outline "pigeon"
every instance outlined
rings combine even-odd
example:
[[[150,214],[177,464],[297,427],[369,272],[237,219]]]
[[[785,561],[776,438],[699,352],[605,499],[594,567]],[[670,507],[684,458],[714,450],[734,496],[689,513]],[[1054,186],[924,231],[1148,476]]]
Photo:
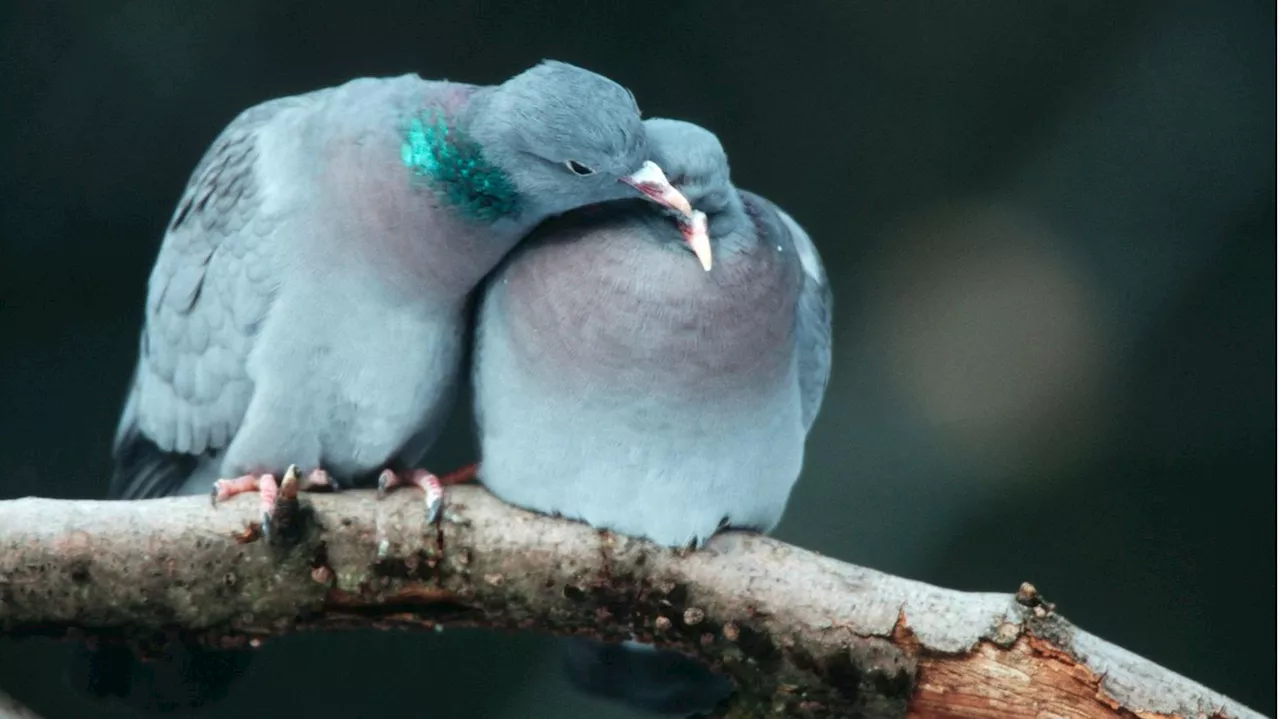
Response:
[[[722,528],[770,531],[779,521],[801,469],[805,440],[820,409],[831,365],[831,296],[822,262],[809,236],[791,216],[764,198],[731,185],[727,157],[715,134],[692,123],[657,118],[644,121],[654,157],[705,223],[711,251],[704,259],[682,224],[669,221],[662,210],[625,200],[589,207],[549,221],[516,249],[487,282],[477,316],[473,378],[481,461],[478,477],[493,494],[512,504],[677,548],[697,547]],[[620,655],[618,647],[599,648],[593,669],[579,645],[569,659],[604,693],[628,694],[635,704],[659,710],[692,712],[706,696],[691,689],[652,687],[629,664],[643,659],[641,648]],[[608,679],[609,666],[632,674],[630,682]],[[674,675],[670,667],[649,672],[656,679]],[[667,662],[669,653],[649,651],[657,662]]]
[[[634,196],[689,216],[691,209],[650,157],[640,112],[631,91],[600,75],[563,62],[545,61],[493,87],[423,79],[415,75],[356,79],[339,86],[265,102],[243,112],[224,129],[197,165],[173,215],[150,277],[138,361],[116,436],[110,497],[136,499],[211,491],[215,502],[242,492],[260,491],[264,534],[270,534],[278,498],[301,490],[376,484],[383,490],[410,483],[426,490],[428,518],[437,519],[442,495],[439,478],[415,466],[430,448],[449,412],[460,380],[472,291],[514,245],[544,219],[586,205]]]
[[[578,207],[633,195],[688,213],[688,203],[648,158],[647,137],[632,93],[607,78],[565,63],[544,62],[494,87],[480,87],[417,77],[365,78],[299,96],[273,100],[246,110],[223,131],[197,167],[173,217],[151,275],[138,364],[117,435],[111,496],[129,499],[208,491],[210,481],[222,477],[218,497],[272,486],[289,465],[304,467],[312,484],[363,483],[391,467],[393,484],[428,451],[450,408],[460,375],[470,292],[513,246],[543,219]]]

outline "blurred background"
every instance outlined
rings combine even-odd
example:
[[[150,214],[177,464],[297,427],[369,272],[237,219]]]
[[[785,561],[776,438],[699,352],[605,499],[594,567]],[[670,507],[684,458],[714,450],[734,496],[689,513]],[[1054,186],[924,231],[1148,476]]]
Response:
[[[1075,623],[1265,712],[1276,711],[1276,285],[1276,5],[1272,2],[1040,0],[846,2],[522,3],[298,2],[290,0],[15,2],[0,10],[0,496],[96,497],[105,493],[110,442],[136,351],[147,274],[173,207],[203,149],[239,110],[261,101],[371,75],[401,74],[493,84],[547,56],[584,65],[631,87],[646,114],[687,118],[718,132],[731,157],[736,183],[777,201],[810,231],[827,264],[836,299],[834,376],[780,538],[848,561],[958,589],[1010,591],[1030,579]],[[380,634],[296,637],[268,643],[226,700],[195,713],[211,719],[285,711],[317,719],[368,715],[455,717],[628,717],[633,715],[571,693],[544,638],[452,630],[441,635]],[[124,707],[90,703],[67,691],[63,678],[66,644],[0,641],[0,685],[49,719],[133,716]],[[431,466],[452,467],[476,458],[465,413],[442,441]]]

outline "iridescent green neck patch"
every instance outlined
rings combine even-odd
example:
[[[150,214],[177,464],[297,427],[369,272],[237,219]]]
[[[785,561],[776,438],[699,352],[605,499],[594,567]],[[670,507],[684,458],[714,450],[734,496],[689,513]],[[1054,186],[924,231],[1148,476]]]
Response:
[[[520,197],[509,175],[486,160],[479,145],[463,131],[449,126],[443,117],[436,115],[431,118],[412,118],[401,151],[402,162],[415,176],[425,178],[440,199],[456,207],[469,218],[485,221],[491,221],[514,216],[520,211]]]

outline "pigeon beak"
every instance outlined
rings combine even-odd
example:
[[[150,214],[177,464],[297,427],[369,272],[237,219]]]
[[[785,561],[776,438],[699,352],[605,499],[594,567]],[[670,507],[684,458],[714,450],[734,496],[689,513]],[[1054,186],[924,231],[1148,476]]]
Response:
[[[632,174],[622,177],[621,181],[633,187],[654,202],[684,215],[689,221],[693,221],[693,210],[688,200],[671,184],[662,170],[657,164],[651,161],[646,161],[639,170]]]
[[[707,226],[707,215],[700,211],[694,211],[692,221],[687,224],[681,221],[681,230],[687,244],[697,257],[704,270],[708,272],[712,269],[712,253]]]
[[[686,243],[694,253],[705,271],[710,271],[712,264],[712,253],[707,226],[707,217],[704,212],[694,210],[686,197],[673,186],[659,166],[651,161],[646,161],[638,171],[620,179],[625,183],[633,187],[654,202],[681,214],[682,218],[678,222]]]

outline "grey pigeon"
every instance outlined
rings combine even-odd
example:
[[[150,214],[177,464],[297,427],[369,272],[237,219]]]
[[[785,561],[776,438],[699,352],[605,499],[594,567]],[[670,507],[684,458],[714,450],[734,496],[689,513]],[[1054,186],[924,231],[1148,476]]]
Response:
[[[619,197],[643,197],[686,214],[692,211],[650,158],[639,110],[630,91],[600,75],[561,62],[544,62],[494,87],[403,77],[355,80],[340,86],[266,102],[243,112],[222,132],[196,168],[167,230],[149,282],[139,359],[117,435],[110,496],[129,499],[208,491],[216,479],[216,498],[260,489],[268,529],[281,475],[296,464],[312,487],[378,481],[383,488],[411,482],[426,489],[430,514],[439,510],[439,480],[425,471],[410,472],[432,445],[452,405],[461,370],[470,292],[522,237],[548,216]]]
[[[599,75],[564,63],[545,62],[495,87],[482,87],[417,78],[358,79],[341,86],[267,102],[245,111],[225,129],[197,167],[169,226],[150,280],[139,360],[117,437],[113,496],[130,499],[205,491],[216,477],[246,479],[226,493],[271,480],[296,463],[314,480],[348,482],[414,466],[429,449],[450,408],[457,383],[469,293],[522,236],[546,217],[589,204],[643,193],[666,205],[687,210],[687,204],[651,162],[638,108],[629,91]]]
[[[822,402],[830,366],[830,293],[818,254],[799,224],[770,202],[731,186],[726,154],[713,134],[689,123],[653,118],[645,122],[655,158],[697,210],[707,214],[715,267],[705,273],[689,254],[686,240],[670,219],[635,202],[588,208],[548,223],[517,249],[487,284],[477,324],[474,377],[484,485],[507,502],[676,547],[701,543],[723,526],[770,530],[779,520],[801,467],[805,438]]]
[[[478,319],[474,373],[476,411],[481,443],[481,480],[495,495],[514,504],[676,547],[700,544],[724,526],[769,531],[779,520],[801,469],[805,439],[822,403],[830,368],[831,298],[823,266],[810,238],[790,216],[762,197],[733,188],[725,152],[712,132],[684,122],[652,118],[645,122],[655,159],[708,222],[713,266],[708,273],[691,260],[689,238],[659,212],[631,201],[584,209],[548,223],[514,252],[487,284]],[[632,681],[614,681],[603,666],[596,679],[654,709],[690,710],[687,690],[646,692],[629,663],[643,653],[609,651],[600,659],[633,675]]]

